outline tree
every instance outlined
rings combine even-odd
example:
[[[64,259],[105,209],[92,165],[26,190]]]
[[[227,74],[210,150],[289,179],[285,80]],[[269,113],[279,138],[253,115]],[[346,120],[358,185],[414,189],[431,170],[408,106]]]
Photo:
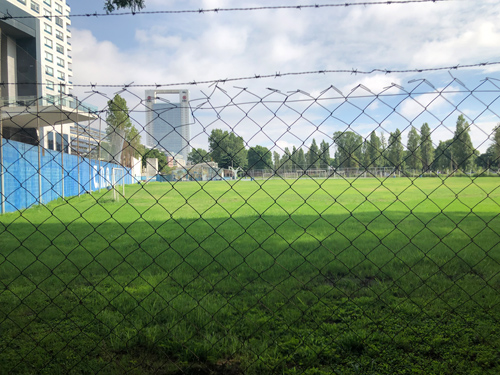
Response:
[[[495,145],[493,144],[488,147],[488,148],[485,153],[480,154],[477,158],[476,161],[477,166],[485,170],[487,170],[496,165],[498,165],[499,161],[498,162],[498,157],[495,153]]]
[[[142,9],[145,8],[145,4],[144,0],[106,0],[105,2],[104,9],[109,13],[114,12],[112,11],[121,9],[125,8],[129,8],[134,12]]]
[[[474,160],[475,156],[475,151],[469,134],[470,126],[465,119],[463,115],[460,115],[457,120],[455,133],[454,133],[452,149],[453,157],[455,164],[456,168],[465,171],[471,170]]]
[[[145,149],[144,153],[142,156],[142,167],[146,169],[147,163],[147,159],[150,158],[154,158],[158,159],[158,171],[159,173],[168,174],[173,169],[168,166],[168,162],[167,158],[164,153],[163,153],[156,149]]]
[[[452,154],[452,149],[453,139],[445,141],[440,141],[438,146],[434,152],[434,159],[432,165],[432,170],[439,171],[443,172],[449,169],[453,169]]]
[[[106,130],[108,137],[108,143],[110,142],[123,144],[123,148],[119,147],[117,151],[111,152],[115,154],[122,150],[120,163],[125,166],[131,167],[131,156],[140,157],[141,144],[140,141],[141,138],[136,128],[133,126],[130,118],[126,100],[119,95],[115,95],[113,99],[108,101],[107,115],[106,120],[108,126]],[[110,149],[114,150],[115,145],[111,145]],[[110,155],[113,157],[116,155]]]
[[[406,158],[406,162],[409,168],[418,170],[422,169],[421,150],[420,145],[421,147],[421,139],[416,129],[412,126],[408,136],[407,148],[408,152],[408,157]]]
[[[285,147],[284,153],[282,157],[280,162],[281,164],[281,168],[282,168],[287,172],[291,170],[292,168],[291,153],[288,147]]]
[[[197,164],[209,161],[210,160],[210,156],[207,151],[201,148],[198,148],[194,149],[194,147],[188,155],[188,161],[189,161],[193,164]]]
[[[401,141],[401,133],[399,129],[395,129],[397,130],[393,133],[391,132],[389,137],[388,148],[387,147],[388,153],[388,158],[393,167],[398,171],[400,171],[403,163],[404,147]]]
[[[281,163],[280,162],[280,154],[279,156],[278,152],[274,151],[273,154],[273,162],[274,168],[273,168],[276,172],[280,167]]]
[[[330,164],[330,147],[329,143],[325,140],[323,140],[320,145],[320,168],[326,170],[327,170]]]
[[[434,153],[434,149],[431,138],[431,133],[429,125],[426,123],[424,123],[421,128],[420,132],[421,142],[421,152],[422,168],[424,172],[428,171],[431,167],[433,160]]]
[[[496,163],[500,169],[500,123],[497,125],[494,130],[493,145],[492,144],[493,149],[493,153]]]
[[[368,168],[370,167],[372,163],[371,156],[369,152],[369,147],[370,147],[368,139],[364,139],[363,142],[361,154],[362,155],[361,159],[361,163],[360,163],[363,168]]]
[[[298,151],[294,144],[292,151],[291,159],[292,163],[292,169],[294,172],[297,168],[298,156]]]
[[[377,135],[375,131],[372,131],[370,135],[370,139],[368,143],[366,153],[367,151],[368,156],[365,160],[369,161],[371,163],[368,165],[365,167],[377,167],[383,165],[384,161],[382,155],[382,144],[380,139]]]
[[[273,167],[272,155],[271,150],[270,152],[268,148],[258,145],[254,147],[251,147],[248,151],[247,157],[248,161],[248,169],[254,169],[258,170],[267,169],[272,169]]]
[[[299,148],[298,152],[297,163],[297,167],[302,170],[303,170],[307,169],[306,164],[307,164],[305,154],[302,148]]]
[[[388,165],[389,164],[387,152],[387,142],[383,132],[382,131],[380,136],[381,148],[381,153],[379,161],[379,166],[384,167]]]
[[[314,138],[313,139],[306,156],[307,169],[318,169],[320,164],[320,158],[319,149],[317,144]]]
[[[236,135],[232,132],[224,131],[220,129],[213,129],[209,137],[209,144],[210,154],[213,160],[218,163],[219,167],[224,168],[229,168],[230,166],[234,168],[240,167],[245,170],[247,163],[247,151],[244,146],[244,142],[243,138]]]
[[[333,137],[334,143],[336,147],[335,156],[336,162],[339,168],[349,168],[358,167],[361,160],[362,154],[362,148],[363,138],[359,135],[351,131],[340,132],[334,132]]]

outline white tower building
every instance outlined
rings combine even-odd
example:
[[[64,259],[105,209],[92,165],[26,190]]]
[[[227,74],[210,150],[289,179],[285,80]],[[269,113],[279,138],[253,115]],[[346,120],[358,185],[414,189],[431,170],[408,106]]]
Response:
[[[186,162],[191,149],[189,94],[188,90],[146,90],[146,104],[147,108],[146,117],[146,143],[148,147],[155,148],[164,149],[168,155],[177,158],[181,156]],[[158,96],[163,94],[178,95],[178,101],[171,102]]]

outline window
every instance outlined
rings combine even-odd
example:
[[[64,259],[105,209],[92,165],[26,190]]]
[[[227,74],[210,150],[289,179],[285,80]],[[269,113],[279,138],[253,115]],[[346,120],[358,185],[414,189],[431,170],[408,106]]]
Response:
[[[45,23],[44,26],[44,31],[50,34],[52,34],[52,26],[48,24]]]
[[[55,19],[56,24],[61,27],[63,27],[64,24],[62,18],[58,16],[56,16]]]
[[[52,53],[50,53],[46,51],[45,54],[45,60],[50,61],[48,62],[53,62],[53,57]]]
[[[49,80],[47,80],[46,83],[46,88],[52,90],[54,90],[54,82]]]
[[[67,134],[63,134],[64,147],[64,151],[65,153],[69,153],[69,136]]]
[[[50,20],[52,19],[52,15],[50,11],[46,9],[44,9],[44,14],[45,18],[48,18],[46,19]]]
[[[44,0],[44,3],[50,6],[51,6],[51,0]]]
[[[56,30],[56,38],[62,41],[64,41],[64,35],[60,30]]]
[[[58,86],[58,90],[56,90],[60,93],[64,93],[63,94],[65,93],[65,89],[64,85],[58,84],[60,85],[56,85]]]
[[[37,13],[41,12],[40,11],[40,7],[39,4],[35,1],[32,0],[31,3],[31,9]]]
[[[22,4],[26,5],[26,0],[18,0],[18,2],[22,3]]]
[[[49,94],[47,94],[46,97],[47,102],[51,104],[54,104],[54,96]]]
[[[60,71],[56,72],[58,73],[57,76],[59,80],[65,80],[65,73]]]
[[[53,43],[51,39],[47,38],[45,38],[45,46],[46,46],[52,49],[53,47]]]
[[[61,5],[57,3],[56,2],[55,7],[57,12],[61,14],[62,14],[63,10],[63,9],[62,5]]]
[[[64,47],[62,45],[58,44],[56,44],[56,51],[60,53],[64,54]]]
[[[53,76],[54,75],[54,71],[52,67],[46,66],[45,69],[45,73],[50,76]]]
[[[57,57],[57,64],[58,66],[63,67],[65,66],[65,62],[64,59],[63,59],[59,57]]]
[[[54,133],[52,132],[48,132],[48,148],[49,150],[53,150],[54,148]]]

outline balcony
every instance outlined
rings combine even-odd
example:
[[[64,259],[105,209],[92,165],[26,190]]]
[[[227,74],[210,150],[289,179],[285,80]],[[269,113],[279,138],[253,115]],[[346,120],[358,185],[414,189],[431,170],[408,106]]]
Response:
[[[91,121],[96,119],[98,110],[97,106],[82,102],[69,95],[64,94],[55,96],[47,96],[39,98],[35,97],[4,97],[0,98],[0,112],[4,127],[33,128],[85,121]]]

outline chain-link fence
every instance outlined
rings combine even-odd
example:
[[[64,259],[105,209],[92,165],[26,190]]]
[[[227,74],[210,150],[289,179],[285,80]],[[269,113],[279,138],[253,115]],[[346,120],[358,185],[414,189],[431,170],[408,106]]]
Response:
[[[471,89],[456,79],[440,90],[424,80],[409,83],[407,88],[394,85],[376,93],[360,85],[346,95],[334,87],[314,93],[211,86],[208,91],[188,89],[139,92],[129,89],[109,94],[93,90],[83,101],[61,93],[58,101],[35,98],[30,104],[8,101],[1,106],[0,171],[1,175],[0,258],[0,374],[497,374],[500,370],[500,129],[500,88],[495,80],[487,79]]]

